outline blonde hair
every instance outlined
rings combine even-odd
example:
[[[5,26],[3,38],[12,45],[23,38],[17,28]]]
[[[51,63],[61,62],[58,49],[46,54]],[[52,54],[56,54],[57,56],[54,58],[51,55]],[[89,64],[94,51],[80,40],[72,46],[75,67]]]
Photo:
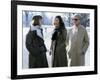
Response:
[[[78,17],[76,18],[81,19],[81,16],[79,14],[75,14],[71,17],[73,18]]]

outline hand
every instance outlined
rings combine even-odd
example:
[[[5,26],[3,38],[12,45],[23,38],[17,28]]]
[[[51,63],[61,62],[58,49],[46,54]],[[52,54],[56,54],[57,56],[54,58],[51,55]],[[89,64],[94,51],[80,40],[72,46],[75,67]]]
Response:
[[[43,52],[47,52],[47,50],[45,46],[42,46],[38,48],[41,50],[39,51]]]

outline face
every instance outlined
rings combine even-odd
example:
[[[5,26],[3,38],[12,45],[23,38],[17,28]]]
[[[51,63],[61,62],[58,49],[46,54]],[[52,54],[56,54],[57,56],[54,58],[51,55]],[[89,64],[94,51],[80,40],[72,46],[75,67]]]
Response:
[[[80,19],[77,17],[75,17],[71,20],[73,21],[73,25],[74,25],[78,26],[80,23]]]
[[[55,18],[54,22],[54,26],[57,28],[59,28],[60,23],[59,25],[59,19],[57,18]]]
[[[39,19],[39,23],[41,27],[42,24],[42,19]]]

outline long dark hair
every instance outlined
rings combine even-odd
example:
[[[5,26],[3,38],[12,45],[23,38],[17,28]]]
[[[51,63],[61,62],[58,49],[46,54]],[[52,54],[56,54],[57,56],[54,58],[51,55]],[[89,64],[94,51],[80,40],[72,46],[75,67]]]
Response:
[[[65,29],[65,25],[62,18],[60,17],[62,16],[58,16],[54,17],[59,19],[59,25],[60,23],[59,28],[60,29]]]
[[[60,23],[59,28],[56,29],[55,27],[55,29],[51,39],[54,40],[56,40],[58,36],[59,35],[57,35],[59,31],[61,35],[62,34],[62,30],[66,29],[65,28],[65,25],[61,17],[62,16],[58,16],[54,17],[59,19],[59,25]]]

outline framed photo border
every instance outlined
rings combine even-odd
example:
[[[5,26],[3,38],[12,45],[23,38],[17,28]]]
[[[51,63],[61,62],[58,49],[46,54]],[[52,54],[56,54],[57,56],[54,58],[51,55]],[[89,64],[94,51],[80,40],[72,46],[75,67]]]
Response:
[[[97,59],[97,28],[98,30],[97,25],[97,5],[93,5],[77,4],[73,4],[57,3],[43,2],[27,1],[11,1],[11,79],[20,79],[33,78],[37,78],[48,77],[52,77],[67,76],[71,76],[86,75],[96,74],[98,73],[97,70],[98,70],[97,67],[97,62],[98,64]],[[31,5],[42,6],[57,7],[61,7],[74,8],[78,8],[85,9],[83,8],[88,9],[94,9],[94,27],[95,25],[94,32],[94,55],[95,53],[94,58],[94,71],[88,71],[72,72],[56,73],[39,74],[34,74],[28,75],[30,74],[24,75],[17,75],[17,5],[29,5],[33,6]]]

